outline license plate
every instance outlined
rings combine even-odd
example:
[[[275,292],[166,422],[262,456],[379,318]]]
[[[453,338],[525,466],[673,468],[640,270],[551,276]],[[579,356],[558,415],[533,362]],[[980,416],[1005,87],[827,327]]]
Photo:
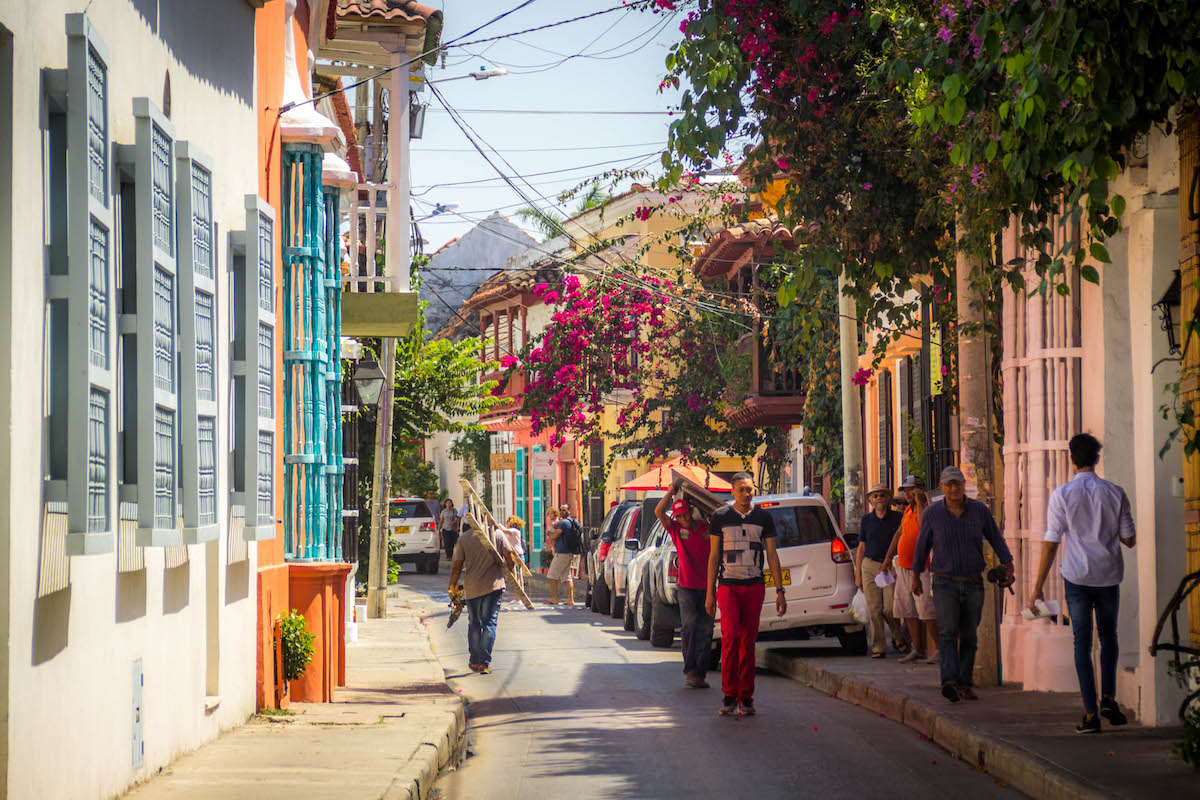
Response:
[[[406,534],[410,532],[410,526],[396,526],[396,533]]]
[[[790,585],[790,569],[785,568],[781,570],[782,572],[782,583],[786,586]],[[769,571],[764,572],[765,586],[770,587],[774,586],[774,581],[773,574]]]

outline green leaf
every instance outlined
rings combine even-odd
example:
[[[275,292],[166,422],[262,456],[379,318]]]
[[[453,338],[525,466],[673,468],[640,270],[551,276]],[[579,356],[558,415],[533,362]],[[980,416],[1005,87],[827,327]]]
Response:
[[[997,152],[998,146],[998,142],[993,140],[987,146],[985,150],[985,160],[989,162],[993,160]]]
[[[1115,179],[1119,172],[1119,168],[1115,161],[1110,157],[1106,155],[1102,155],[1095,159],[1093,166],[1094,170],[1098,176],[1106,181],[1110,181]]]
[[[952,73],[943,80],[942,89],[948,99],[953,99],[959,96],[961,92],[963,82],[961,76],[957,73]]]
[[[1090,252],[1093,258],[1104,263],[1111,263],[1111,259],[1107,248],[1102,244],[1098,242],[1093,242],[1090,247]]]
[[[1099,284],[1099,273],[1093,266],[1085,264],[1080,268],[1080,277],[1087,281],[1094,284]]]
[[[1122,195],[1117,194],[1112,197],[1110,203],[1113,216],[1118,218],[1122,217],[1126,208],[1126,201]]]
[[[1165,77],[1167,82],[1174,91],[1182,93],[1185,87],[1185,78],[1181,73],[1175,70],[1168,70]]]
[[[941,113],[946,122],[952,126],[958,125],[964,117],[967,108],[966,99],[960,95],[949,100],[943,105]]]
[[[955,145],[950,154],[951,162],[956,165],[961,165],[965,163],[966,157],[964,143],[960,142]]]
[[[878,31],[883,21],[883,15],[878,11],[873,11],[871,15],[869,23],[872,31]]]
[[[1000,105],[998,112],[1001,120],[1006,120],[1008,116],[1010,108],[1010,104],[1007,100]]]

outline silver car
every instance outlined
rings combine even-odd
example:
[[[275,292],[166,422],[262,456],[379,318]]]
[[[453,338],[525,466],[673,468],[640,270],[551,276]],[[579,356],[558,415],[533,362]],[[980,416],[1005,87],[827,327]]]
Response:
[[[419,498],[404,497],[392,499],[389,505],[389,529],[396,548],[391,557],[398,564],[414,563],[419,573],[437,574],[439,567],[441,545],[440,532],[427,502]]]

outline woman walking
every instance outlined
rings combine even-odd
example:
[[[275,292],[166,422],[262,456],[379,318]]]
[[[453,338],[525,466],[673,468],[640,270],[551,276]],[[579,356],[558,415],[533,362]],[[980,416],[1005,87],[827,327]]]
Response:
[[[455,546],[458,540],[460,533],[461,519],[456,510],[452,499],[448,498],[443,503],[443,508],[440,514],[440,525],[442,544],[448,560],[452,560]]]

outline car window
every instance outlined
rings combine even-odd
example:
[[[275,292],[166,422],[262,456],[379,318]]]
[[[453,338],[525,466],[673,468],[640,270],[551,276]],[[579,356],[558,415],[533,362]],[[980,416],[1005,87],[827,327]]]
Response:
[[[822,543],[831,541],[835,535],[832,524],[824,508],[820,506],[798,506],[796,507],[777,507],[769,510],[775,523],[777,538],[776,547],[784,547]]]
[[[395,500],[391,502],[390,518],[395,519],[409,519],[419,517],[428,517],[430,513],[429,509],[424,501],[405,501]]]
[[[624,538],[636,538],[636,527],[639,509],[633,508],[628,511],[619,528]]]
[[[621,528],[621,522],[625,520],[625,515],[630,507],[622,505],[615,507],[610,511],[603,524],[601,537],[601,541],[611,543],[615,541]]]

